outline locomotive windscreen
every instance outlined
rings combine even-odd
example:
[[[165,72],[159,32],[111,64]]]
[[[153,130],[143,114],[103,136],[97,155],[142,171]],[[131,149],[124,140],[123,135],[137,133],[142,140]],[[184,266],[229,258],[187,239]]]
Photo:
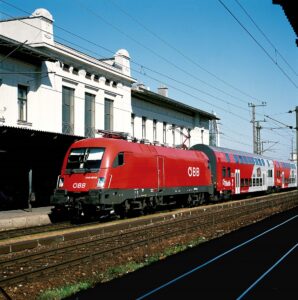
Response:
[[[67,173],[71,172],[76,173],[92,172],[96,172],[99,170],[104,152],[106,150],[103,148],[73,148],[70,152],[67,163],[66,170]]]

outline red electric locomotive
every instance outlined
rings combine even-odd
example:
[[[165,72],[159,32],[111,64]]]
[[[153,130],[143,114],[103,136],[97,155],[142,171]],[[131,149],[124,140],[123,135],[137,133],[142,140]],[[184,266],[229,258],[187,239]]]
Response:
[[[86,216],[91,217],[96,215],[103,216],[115,213],[124,216],[128,211],[138,210],[142,211],[155,209],[157,206],[169,204],[194,205],[198,204],[209,198],[213,193],[213,189],[207,155],[198,151],[184,150],[131,142],[123,139],[107,138],[92,138],[78,141],[71,145],[64,159],[61,174],[58,178],[57,187],[51,201],[55,212],[65,208],[71,212],[71,216],[81,217]]]

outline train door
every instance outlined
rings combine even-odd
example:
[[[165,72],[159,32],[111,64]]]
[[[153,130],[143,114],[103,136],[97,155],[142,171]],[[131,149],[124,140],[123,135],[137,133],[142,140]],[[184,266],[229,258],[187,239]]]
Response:
[[[262,190],[267,190],[267,179],[266,172],[262,172]]]
[[[239,169],[235,169],[235,194],[239,194],[240,192],[240,171]]]
[[[281,175],[282,179],[282,190],[284,188],[285,180],[285,176],[283,171]]]
[[[158,180],[157,185],[158,191],[159,191],[163,188],[165,183],[164,174],[164,157],[160,156],[157,156],[157,176]]]

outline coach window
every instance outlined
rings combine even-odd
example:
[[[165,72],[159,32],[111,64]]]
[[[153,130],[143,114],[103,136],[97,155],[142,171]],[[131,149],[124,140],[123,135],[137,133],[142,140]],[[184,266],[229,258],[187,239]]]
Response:
[[[113,166],[114,168],[120,166],[124,164],[124,152],[120,152],[116,157],[113,163]]]
[[[256,185],[255,178],[253,178],[253,186],[255,186]]]
[[[227,169],[227,177],[231,177],[231,170],[229,166]]]
[[[223,178],[226,177],[226,167],[223,167],[222,170],[222,176]]]

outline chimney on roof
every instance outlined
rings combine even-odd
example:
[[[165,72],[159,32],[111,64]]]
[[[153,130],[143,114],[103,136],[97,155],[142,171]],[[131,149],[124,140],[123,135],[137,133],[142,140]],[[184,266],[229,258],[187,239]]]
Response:
[[[137,86],[137,90],[143,89],[147,89],[146,88],[145,84],[141,83],[137,83],[136,88]]]
[[[137,90],[142,91],[140,90],[145,90],[150,91],[150,88],[143,83],[137,83],[136,88]]]
[[[162,86],[158,88],[158,94],[164,96],[164,97],[168,97],[168,88],[164,85],[162,85]]]

